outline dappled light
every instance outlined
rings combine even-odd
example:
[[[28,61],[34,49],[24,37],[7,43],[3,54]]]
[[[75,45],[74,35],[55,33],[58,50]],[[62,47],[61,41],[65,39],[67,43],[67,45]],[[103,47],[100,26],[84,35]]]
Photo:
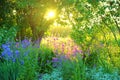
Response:
[[[0,0],[0,80],[120,80],[120,0]]]

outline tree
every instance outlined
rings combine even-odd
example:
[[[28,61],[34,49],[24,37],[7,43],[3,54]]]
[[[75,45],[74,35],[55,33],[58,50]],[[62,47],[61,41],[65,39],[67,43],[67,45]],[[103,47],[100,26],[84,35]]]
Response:
[[[87,57],[85,56],[89,57],[87,58],[92,57],[89,55],[92,55],[93,58],[91,59],[90,60],[94,60],[92,64],[91,62],[90,64],[94,65],[94,61],[98,62],[100,61],[96,61],[100,58],[97,58],[102,56],[99,55],[106,55],[111,59],[111,63],[113,63],[111,58],[112,58],[111,54],[112,56],[113,51],[111,51],[109,47],[111,46],[115,46],[120,47],[120,21],[119,23],[120,16],[119,18],[120,12],[120,1],[118,0],[114,0],[110,1],[108,0],[104,1],[100,0],[66,0],[65,3],[65,5],[62,12],[60,13],[65,17],[61,20],[62,19],[58,20],[60,24],[66,25],[71,24],[73,28],[73,30],[71,36],[74,40],[82,49],[83,53],[83,57]],[[112,43],[114,40],[115,44],[113,45]],[[118,53],[119,53],[119,51],[115,52]],[[69,15],[72,14],[73,16]],[[101,57],[103,58],[103,56]],[[86,58],[82,58],[84,59]],[[89,59],[88,61],[89,62]]]
[[[35,1],[31,0],[26,0],[28,1],[23,0],[19,1],[19,0],[16,2],[18,6],[16,7],[17,13],[17,22],[21,29],[20,30],[22,31],[18,32],[21,34],[19,36],[23,35],[24,36],[26,35],[22,32],[25,32],[25,29],[29,27],[30,27],[30,28],[32,31],[33,42],[34,41],[38,40],[40,42],[44,34],[49,27],[50,24],[54,22],[53,21],[56,19],[54,17],[54,19],[52,18],[48,20],[45,17],[47,11],[51,9],[56,11],[56,15],[58,15],[57,12],[59,12],[60,6],[60,2],[62,1],[58,0],[33,0]],[[24,38],[23,36],[22,40]]]
[[[15,5],[13,1],[4,0],[0,0],[0,27],[3,27],[3,24],[5,28],[5,26],[9,28],[15,25],[16,23],[15,22],[15,18],[13,12],[13,11],[15,7]]]
[[[17,26],[15,14],[14,10],[16,6],[14,1],[8,0],[0,0],[0,46],[3,42],[4,43],[10,40],[13,40],[16,35],[16,26]]]

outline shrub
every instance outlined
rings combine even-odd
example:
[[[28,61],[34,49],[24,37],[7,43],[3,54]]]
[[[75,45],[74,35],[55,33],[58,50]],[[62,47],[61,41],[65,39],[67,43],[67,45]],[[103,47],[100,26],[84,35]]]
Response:
[[[86,74],[88,80],[119,80],[120,78],[120,77],[117,70],[115,70],[111,73],[105,72],[103,67],[95,68],[96,67],[92,68],[88,68]]]
[[[47,74],[44,74],[40,80],[63,80],[62,76],[61,75],[62,72],[58,69],[54,69],[50,74],[46,73]]]

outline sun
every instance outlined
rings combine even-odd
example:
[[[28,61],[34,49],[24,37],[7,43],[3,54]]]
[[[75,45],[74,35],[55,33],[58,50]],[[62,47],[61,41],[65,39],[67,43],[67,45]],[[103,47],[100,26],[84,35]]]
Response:
[[[55,16],[55,12],[51,11],[48,13],[48,17],[52,17],[51,18]]]
[[[45,16],[45,17],[47,20],[55,18],[55,14],[56,15],[54,10],[51,10],[47,12]]]

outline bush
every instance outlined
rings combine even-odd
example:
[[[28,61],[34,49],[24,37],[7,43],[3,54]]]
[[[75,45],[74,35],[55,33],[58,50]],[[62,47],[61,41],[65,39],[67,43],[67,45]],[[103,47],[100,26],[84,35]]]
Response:
[[[83,30],[81,26],[78,26],[73,28],[73,32],[71,34],[72,39],[82,48],[83,53],[86,58],[86,63],[88,67],[93,67],[94,65],[99,66],[101,66],[105,68],[107,67],[104,65],[109,65],[109,67],[108,71],[112,69],[110,68],[115,68],[113,67],[119,68],[120,66],[117,65],[120,65],[119,60],[119,47],[116,41],[113,36],[111,36],[112,33],[107,29],[106,28],[102,31],[101,32],[99,26],[95,25],[91,28],[90,28],[86,26],[85,25],[85,29],[84,27]],[[103,35],[103,32],[107,32],[105,33]],[[104,62],[106,63],[103,63]]]
[[[62,76],[61,75],[61,71],[59,69],[55,69],[49,74],[47,73],[43,75],[41,79],[39,80],[63,80]]]
[[[88,80],[119,80],[120,78],[120,77],[117,70],[115,70],[111,73],[105,72],[103,67],[95,68],[96,67],[92,68],[88,68],[86,74]]]

